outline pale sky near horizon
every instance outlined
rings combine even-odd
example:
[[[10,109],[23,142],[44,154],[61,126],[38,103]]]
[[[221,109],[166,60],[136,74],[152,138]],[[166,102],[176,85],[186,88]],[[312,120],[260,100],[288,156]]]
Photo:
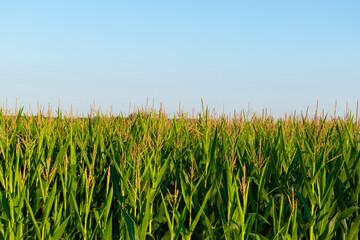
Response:
[[[238,111],[247,110],[249,102],[252,110],[259,112],[265,107],[276,116],[283,116],[284,112],[303,111],[310,105],[310,112],[314,111],[318,99],[320,108],[332,114],[337,99],[339,114],[344,113],[347,100],[352,111],[355,113],[360,87],[360,1],[201,1],[26,1],[0,1],[0,105],[8,101],[8,107],[14,108],[17,97],[19,105],[36,109],[37,102],[46,107],[50,104],[56,109],[60,98],[60,108],[65,110],[72,106],[81,112],[88,113],[94,101],[96,106],[106,110],[112,105],[115,112],[127,113],[130,102],[138,107],[154,100],[156,110],[161,102],[169,114],[178,111],[180,100],[185,112],[201,111],[201,98],[210,109],[215,108],[218,113]]]

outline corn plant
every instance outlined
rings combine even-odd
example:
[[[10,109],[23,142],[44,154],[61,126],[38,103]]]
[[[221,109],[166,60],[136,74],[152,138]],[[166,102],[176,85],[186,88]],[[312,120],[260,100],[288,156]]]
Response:
[[[165,239],[358,239],[360,224],[359,206],[360,186],[360,134],[357,119],[350,114],[343,118],[293,115],[289,117],[275,119],[271,116],[242,113],[234,116],[217,116],[204,109],[202,113],[191,118],[186,114],[170,117],[163,111],[140,110],[128,117],[121,115],[90,114],[86,117],[78,117],[58,111],[56,115],[40,111],[37,115],[0,108],[0,239]]]

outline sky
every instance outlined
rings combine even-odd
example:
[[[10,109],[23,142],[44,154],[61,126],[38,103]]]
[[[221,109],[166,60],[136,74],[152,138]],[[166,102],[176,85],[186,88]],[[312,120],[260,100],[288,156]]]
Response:
[[[347,101],[351,110],[355,113],[360,87],[360,1],[289,1],[281,0],[264,1],[95,1],[91,0],[63,1],[13,1],[0,1],[0,106],[6,104],[11,109],[21,105],[36,112],[38,104],[46,109],[49,105],[66,111],[72,107],[80,113],[88,114],[93,106],[104,111],[112,109],[116,113],[128,114],[131,103],[131,109],[145,107],[146,103],[159,111],[160,103],[169,115],[179,112],[179,102],[184,112],[201,112],[201,98],[205,105],[219,114],[247,110],[249,105],[252,112],[260,112],[265,108],[276,117],[282,117],[284,113],[305,112],[309,105],[309,112],[315,112],[316,104],[327,113],[332,114],[337,100],[337,114],[345,113]]]

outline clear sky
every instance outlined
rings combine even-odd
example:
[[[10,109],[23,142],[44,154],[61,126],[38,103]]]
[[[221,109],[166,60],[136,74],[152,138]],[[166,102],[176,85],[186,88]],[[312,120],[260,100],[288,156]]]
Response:
[[[109,109],[111,104],[115,112],[127,113],[130,102],[138,107],[154,100],[157,110],[161,102],[168,113],[178,112],[180,100],[185,112],[200,111],[202,98],[204,103],[222,113],[224,105],[226,113],[248,109],[248,102],[254,112],[266,108],[276,116],[283,116],[284,112],[305,111],[307,106],[313,111],[319,99],[319,107],[330,113],[334,111],[335,100],[338,100],[338,112],[343,114],[347,100],[353,112],[360,97],[360,1],[276,1],[193,1],[69,1],[12,1],[0,1],[0,100],[2,105],[7,99],[9,107],[14,108],[16,97],[19,105],[36,109],[37,101],[43,106],[50,104],[56,108],[60,97],[60,107],[65,111],[71,104],[81,112],[88,113],[95,99],[95,106]]]

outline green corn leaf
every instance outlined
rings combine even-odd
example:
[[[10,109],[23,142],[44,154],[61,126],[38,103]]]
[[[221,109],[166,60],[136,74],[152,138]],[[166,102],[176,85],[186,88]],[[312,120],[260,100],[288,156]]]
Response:
[[[271,161],[267,161],[262,171],[260,178],[260,183],[258,189],[257,196],[257,200],[258,198],[257,204],[259,204],[259,200],[262,199],[266,199],[269,197],[267,196],[261,197],[262,194],[268,195],[266,193],[266,191],[264,191],[265,182],[267,179],[266,177],[267,175],[269,163]]]
[[[251,232],[251,229],[255,220],[255,217],[256,213],[251,213],[247,215],[249,216],[248,217],[245,224],[246,227],[245,232],[244,239],[248,239]]]
[[[336,220],[335,227],[334,226],[334,231],[336,231],[340,224],[343,220],[348,218],[348,217],[352,216],[352,214],[356,211],[360,209],[360,207],[352,207],[345,209]]]
[[[167,209],[167,205],[166,203],[163,195],[161,191],[160,193],[162,198],[162,203],[166,218],[168,227],[171,235],[173,235],[173,231],[174,227],[173,227],[171,219],[169,213]]]
[[[200,219],[201,215],[202,215],[205,213],[203,212],[207,202],[212,192],[213,186],[211,186],[207,193],[206,194],[206,195],[200,208],[197,213],[197,214],[192,223],[189,229],[190,232],[193,232],[197,224]]]
[[[124,217],[126,224],[128,232],[128,237],[129,235],[130,240],[138,240],[138,238],[134,221],[132,219],[126,212],[125,210],[121,209],[123,217]]]
[[[82,222],[82,221],[79,210],[77,202],[75,197],[72,193],[71,196],[71,198],[73,206],[75,210],[75,215],[78,221],[78,224],[80,227],[81,232],[84,238],[85,238],[86,234],[86,231]]]
[[[53,203],[54,201],[57,188],[56,181],[51,191],[50,194],[46,200],[45,206],[44,209],[42,224],[42,229],[46,223],[49,216],[51,210],[53,206]]]
[[[308,222],[311,222],[312,217],[310,208],[309,207],[307,201],[303,195],[298,191],[295,191],[296,194],[299,198],[303,206],[305,211],[304,212],[306,218]]]
[[[70,216],[68,217],[56,228],[52,237],[51,236],[51,240],[57,240],[61,239],[61,238],[65,231],[69,220],[70,218]]]
[[[177,225],[175,229],[175,234],[174,239],[178,239],[178,238],[181,232],[182,236],[183,234],[183,238],[186,238],[188,234],[188,231],[186,230],[185,223],[185,219],[188,211],[187,208],[184,208],[181,214],[181,216],[176,210],[177,214],[175,214],[175,218],[177,223]]]
[[[111,214],[105,229],[104,232],[103,239],[106,240],[112,240],[112,221],[113,215]]]
[[[353,239],[355,239],[353,240],[358,239],[360,227],[360,216],[357,216],[351,223],[350,229],[348,234],[347,239],[351,240]]]
[[[1,192],[2,194],[2,206],[5,212],[6,216],[8,220],[8,221],[12,222],[14,221],[13,216],[11,213],[10,206],[8,200],[3,192]]]
[[[106,222],[108,221],[108,218],[112,202],[113,196],[113,187],[111,187],[111,188],[106,199],[106,203],[103,216],[104,216],[105,223]]]
[[[33,212],[31,207],[30,204],[26,198],[25,201],[25,202],[27,206],[27,209],[30,215],[33,225],[35,229],[36,237],[37,235],[38,239],[41,239],[41,233],[40,229]]]

